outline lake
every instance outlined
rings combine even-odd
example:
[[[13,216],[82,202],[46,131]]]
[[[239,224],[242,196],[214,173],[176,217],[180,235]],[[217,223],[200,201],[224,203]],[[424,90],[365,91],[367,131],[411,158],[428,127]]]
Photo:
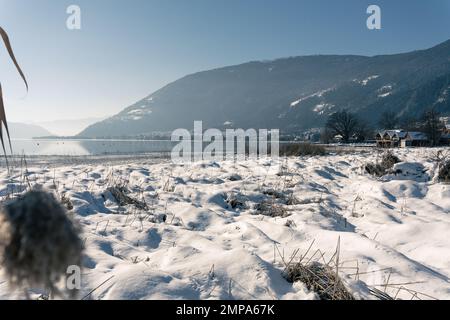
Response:
[[[30,156],[64,156],[115,155],[132,154],[161,153],[170,152],[175,144],[174,142],[168,141],[132,140],[64,140],[23,139],[19,140],[11,140],[14,155],[24,154]]]

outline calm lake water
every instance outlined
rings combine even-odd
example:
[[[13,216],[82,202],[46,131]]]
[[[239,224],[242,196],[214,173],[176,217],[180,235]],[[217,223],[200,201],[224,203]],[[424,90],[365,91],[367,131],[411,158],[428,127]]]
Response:
[[[161,153],[170,152],[175,144],[174,142],[168,141],[129,140],[31,140],[12,140],[12,146],[14,154],[18,155],[23,154],[30,156],[79,156],[102,155],[144,154],[147,153]]]
[[[12,145],[14,154],[19,156],[23,154],[30,156],[90,156],[113,155],[153,154],[170,153],[174,146],[179,143],[166,140],[67,140],[23,139],[21,140],[12,140]],[[280,141],[280,144],[288,144],[293,142]],[[208,145],[205,142],[204,146]],[[6,150],[9,152],[9,148]]]

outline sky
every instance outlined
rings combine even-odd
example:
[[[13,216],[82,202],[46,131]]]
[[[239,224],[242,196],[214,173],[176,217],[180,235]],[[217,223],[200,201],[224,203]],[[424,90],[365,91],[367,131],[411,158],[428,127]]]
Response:
[[[187,74],[209,69],[256,60],[265,60],[293,56],[317,54],[351,54],[372,55],[396,53],[428,48],[450,39],[450,0],[388,0],[384,1],[348,0],[337,1],[325,0],[106,0],[0,0],[0,24],[9,34],[17,58],[29,82],[30,89],[27,93],[4,48],[0,47],[0,78],[3,88],[8,119],[15,122],[38,122],[65,119],[77,119],[113,115],[171,82]],[[372,4],[380,5],[382,30],[370,30],[366,27],[367,7]],[[67,7],[74,4],[81,8],[81,30],[70,30],[66,27]]]

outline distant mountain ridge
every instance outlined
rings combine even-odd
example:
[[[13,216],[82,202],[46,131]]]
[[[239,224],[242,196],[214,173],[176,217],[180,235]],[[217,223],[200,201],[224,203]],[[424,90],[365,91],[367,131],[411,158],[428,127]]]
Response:
[[[262,62],[251,62],[193,74],[182,78],[166,86],[129,107],[113,117],[89,126],[79,135],[86,137],[108,137],[145,134],[158,131],[171,131],[177,128],[192,128],[194,120],[202,120],[205,127],[223,128],[228,126],[243,128],[280,128],[283,133],[323,126],[329,114],[344,108],[357,113],[363,118],[372,123],[377,121],[380,113],[386,110],[394,111],[401,117],[411,117],[420,115],[426,108],[433,106],[444,115],[450,115],[450,40],[432,48],[408,53],[370,57],[351,55],[325,55],[294,57]]]
[[[51,121],[39,122],[34,123],[47,129],[55,134],[59,136],[72,136],[78,134],[88,126],[97,122],[104,120],[107,117],[91,117],[93,118],[71,119],[64,119]]]
[[[29,139],[39,137],[50,136],[53,134],[52,133],[38,125],[10,122],[12,123],[8,123],[9,130],[11,138],[12,139]]]

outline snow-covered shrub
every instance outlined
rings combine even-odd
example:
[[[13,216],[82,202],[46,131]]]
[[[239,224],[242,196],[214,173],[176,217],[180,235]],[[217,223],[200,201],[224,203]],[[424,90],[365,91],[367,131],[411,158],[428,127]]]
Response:
[[[380,164],[372,163],[367,163],[365,166],[365,171],[371,175],[377,176],[380,177],[384,175],[385,174],[385,170],[383,168]]]
[[[247,204],[246,206],[247,199],[241,195],[237,193],[233,192],[231,192],[226,195],[226,202],[231,209],[241,209],[239,210],[247,209]]]
[[[450,181],[450,160],[448,160],[440,164],[439,169],[438,178],[440,182],[449,183]]]
[[[437,178],[439,182],[448,183],[450,183],[450,153],[447,149],[446,151],[442,150],[438,150],[436,153],[432,153],[431,158],[430,156],[430,161],[435,164],[435,168],[437,168]]]
[[[68,276],[66,272],[69,266],[81,266],[83,243],[80,237],[81,230],[72,218],[68,216],[65,207],[59,203],[53,195],[40,190],[33,190],[5,205],[0,211],[0,245],[1,263],[11,285],[23,289],[33,287],[49,290],[54,293],[58,291],[56,287],[58,281]],[[76,292],[67,290],[73,298]]]
[[[384,175],[390,171],[394,166],[396,164],[401,162],[401,160],[395,155],[394,155],[392,151],[388,151],[382,155],[381,161],[378,163],[367,163],[365,166],[365,171],[370,174],[376,176],[380,177]]]
[[[382,157],[381,163],[381,167],[386,171],[393,168],[394,165],[401,162],[401,160],[395,155],[390,151],[384,153]]]

